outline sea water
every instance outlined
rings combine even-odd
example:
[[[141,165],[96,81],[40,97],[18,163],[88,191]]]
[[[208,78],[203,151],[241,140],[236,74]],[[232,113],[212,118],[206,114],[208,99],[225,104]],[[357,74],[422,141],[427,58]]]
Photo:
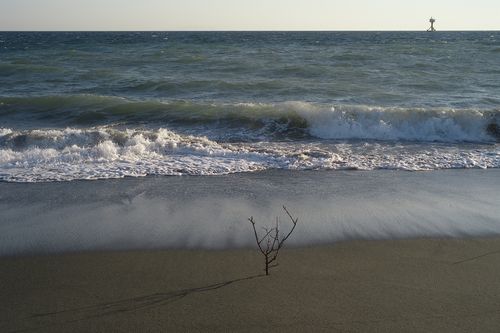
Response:
[[[0,180],[11,182],[37,182],[134,177],[149,175],[215,175],[271,169],[300,170],[374,170],[378,169],[423,170],[466,168],[500,168],[500,32],[105,32],[0,32]]]
[[[287,241],[287,246],[308,246],[363,239],[400,239],[426,237],[492,237],[500,235],[500,169],[482,170],[455,170],[427,172],[409,172],[397,170],[362,171],[314,171],[270,170],[254,173],[238,173],[220,176],[200,177],[154,177],[115,179],[92,181],[22,183],[0,182],[0,256],[69,252],[87,250],[200,249],[256,248],[254,234],[248,218],[253,215],[259,234],[265,233],[263,227],[273,227],[278,216],[281,231],[287,233],[293,224],[282,208],[284,204],[294,217],[299,219],[296,229]]]

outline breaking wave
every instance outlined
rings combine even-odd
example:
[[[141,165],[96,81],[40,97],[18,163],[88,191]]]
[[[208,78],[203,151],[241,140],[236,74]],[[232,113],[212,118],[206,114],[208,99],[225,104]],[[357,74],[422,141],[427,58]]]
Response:
[[[368,170],[381,169],[430,170],[456,168],[500,168],[500,151],[497,144],[479,144],[407,143],[356,141],[304,140],[288,141],[218,142],[203,136],[181,134],[165,128],[153,129],[119,129],[111,127],[95,127],[86,129],[70,128],[62,129],[30,130],[0,129],[0,180],[15,182],[65,181],[80,179],[98,179],[147,176],[145,175],[215,175],[271,169],[291,169],[296,170],[325,169],[332,170],[345,169]]]
[[[90,95],[71,96],[27,97],[17,98],[0,98],[0,121],[15,128],[18,124],[29,127],[81,127],[110,125],[141,126],[204,129],[204,134],[209,136],[213,134],[218,137],[227,131],[245,134],[245,138],[235,139],[258,139],[267,138],[290,139],[309,137],[323,139],[361,139],[390,141],[399,140],[429,142],[494,142],[500,140],[500,110],[461,109],[441,108],[413,108],[315,104],[303,102],[263,103],[198,103],[183,101],[133,101],[122,98]]]
[[[331,170],[346,169],[367,170],[382,169],[427,170],[458,168],[500,168],[500,111],[473,109],[380,107],[357,105],[330,105],[302,102],[262,103],[218,103],[177,101],[133,100],[116,97],[89,95],[71,96],[22,97],[0,98],[0,180],[18,182],[56,181],[132,177],[151,175],[215,175],[271,169],[327,169]]]

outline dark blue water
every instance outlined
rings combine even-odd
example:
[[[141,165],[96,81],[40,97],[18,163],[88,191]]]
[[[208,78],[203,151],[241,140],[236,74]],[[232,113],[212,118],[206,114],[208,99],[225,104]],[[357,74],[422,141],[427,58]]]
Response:
[[[500,32],[441,32],[430,34],[423,32],[250,32],[165,32],[97,33],[79,32],[57,33],[16,33],[2,32],[0,36],[0,74],[2,78],[0,85],[2,96],[29,96],[68,94],[88,94],[143,99],[243,102],[280,102],[292,100],[325,103],[348,103],[384,106],[443,107],[498,107],[500,103],[500,79]]]
[[[0,32],[0,179],[11,181],[38,181],[105,178],[153,174],[166,175],[191,174],[207,175],[268,169],[393,169],[426,170],[449,168],[500,168],[499,140],[500,136],[500,32],[101,32],[34,33]]]

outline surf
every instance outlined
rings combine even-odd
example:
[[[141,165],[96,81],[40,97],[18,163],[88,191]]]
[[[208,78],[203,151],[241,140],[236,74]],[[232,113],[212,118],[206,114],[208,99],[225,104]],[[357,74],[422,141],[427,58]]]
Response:
[[[227,103],[213,102],[142,100],[132,100],[120,97],[91,95],[75,95],[73,96],[52,96],[0,98],[0,118],[4,123],[15,127],[20,123],[28,127],[73,127],[125,125],[129,127],[146,126],[176,128],[203,128],[206,133],[212,130],[215,135],[228,129],[243,129],[248,139],[265,137],[283,139],[303,138],[307,136],[322,139],[360,139],[390,141],[396,140],[430,142],[496,142],[500,137],[497,129],[500,122],[500,111],[495,109],[472,109],[408,107],[392,107],[361,105],[327,104],[298,101],[290,101],[275,103],[259,103],[241,102]]]

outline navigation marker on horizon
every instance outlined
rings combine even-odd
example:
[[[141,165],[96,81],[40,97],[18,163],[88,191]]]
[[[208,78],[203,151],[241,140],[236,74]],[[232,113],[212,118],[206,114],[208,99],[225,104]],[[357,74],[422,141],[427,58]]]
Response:
[[[432,17],[431,17],[429,21],[431,23],[431,27],[426,31],[433,32],[437,31],[436,30],[434,27],[434,24],[436,20]]]

